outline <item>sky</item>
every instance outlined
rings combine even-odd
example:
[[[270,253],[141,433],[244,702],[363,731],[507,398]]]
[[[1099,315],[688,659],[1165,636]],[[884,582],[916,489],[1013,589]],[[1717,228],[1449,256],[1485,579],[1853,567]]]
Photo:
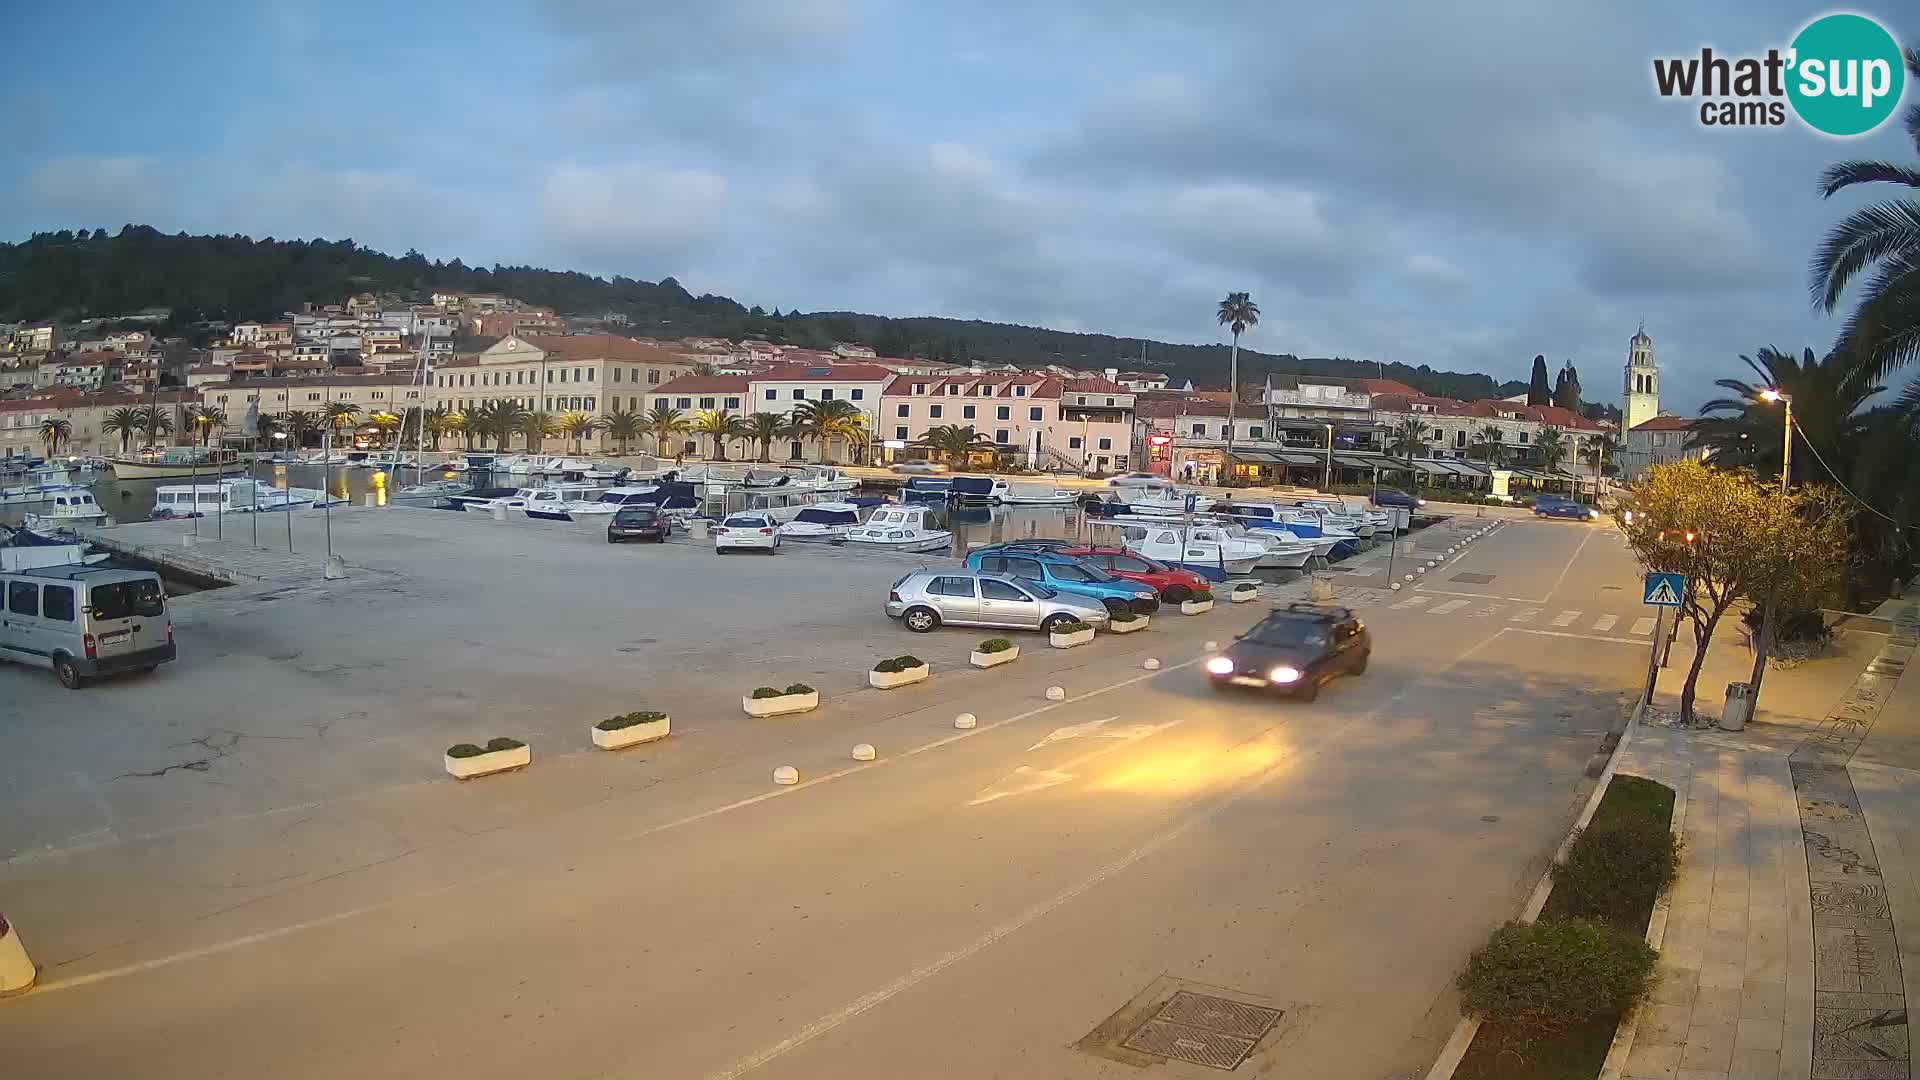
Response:
[[[1833,140],[1802,126],[1715,130],[1652,90],[1652,57],[1764,51],[1829,9],[1762,0],[1596,4],[1508,2],[1283,4],[1262,0],[971,0],[949,5],[897,0],[476,0],[464,3],[100,2],[11,11],[13,51],[0,79],[0,237],[139,222],[174,231],[353,240],[386,251],[661,279],[768,307],[978,318],[1182,342],[1222,341],[1213,308],[1228,291],[1250,291],[1264,315],[1244,343],[1265,351],[1403,362],[1524,380],[1535,354],[1579,367],[1587,400],[1618,401],[1628,339],[1643,320],[1663,366],[1663,408],[1689,414],[1759,346],[1825,349],[1839,325],[1809,303],[1805,265],[1824,228],[1865,197],[1819,198],[1818,173],[1841,157],[1912,158],[1896,121],[1861,139]],[[1911,10],[1857,7],[1912,42]]]

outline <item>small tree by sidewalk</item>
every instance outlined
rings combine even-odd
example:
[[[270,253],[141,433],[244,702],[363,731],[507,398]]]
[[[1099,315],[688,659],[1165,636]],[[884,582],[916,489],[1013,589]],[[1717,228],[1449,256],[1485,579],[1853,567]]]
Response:
[[[1829,593],[1841,579],[1848,559],[1849,513],[1844,501],[1830,489],[1807,487],[1784,495],[1763,486],[1747,473],[1717,470],[1695,460],[1654,466],[1643,481],[1633,486],[1614,515],[1641,563],[1649,571],[1685,574],[1690,586],[1679,613],[1692,625],[1696,648],[1681,695],[1681,716],[1693,724],[1697,681],[1716,628],[1731,605],[1742,597],[1761,601],[1777,593],[1783,602],[1806,605]]]

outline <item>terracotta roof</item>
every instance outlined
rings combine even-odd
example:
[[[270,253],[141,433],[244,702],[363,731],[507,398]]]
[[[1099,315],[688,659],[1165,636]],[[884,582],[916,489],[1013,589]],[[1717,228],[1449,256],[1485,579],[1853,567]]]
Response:
[[[1064,380],[1063,391],[1079,393],[1124,394],[1133,394],[1132,390],[1104,377]]]
[[[199,392],[227,390],[238,391],[263,388],[282,389],[334,386],[346,387],[367,386],[377,387],[403,385],[405,380],[384,374],[337,374],[317,376],[274,376],[206,384],[198,388]]]
[[[805,382],[885,382],[897,374],[890,369],[871,363],[823,364],[772,364],[754,378],[761,381]]]
[[[1277,374],[1272,377],[1272,385],[1277,388],[1297,389],[1302,382],[1317,385],[1338,385],[1350,391],[1376,395],[1383,394],[1418,396],[1420,391],[1396,380],[1381,378],[1357,378],[1326,376],[1306,374]]]
[[[677,350],[612,334],[560,335],[524,334],[519,339],[541,350],[574,360],[604,359],[631,362],[687,364],[686,360],[679,355]]]
[[[1633,431],[1666,431],[1689,430],[1695,421],[1691,418],[1668,415],[1659,415],[1629,429]]]
[[[750,377],[742,375],[736,376],[717,375],[713,376],[685,375],[649,388],[646,392],[650,394],[698,394],[731,393],[746,394],[750,388]]]

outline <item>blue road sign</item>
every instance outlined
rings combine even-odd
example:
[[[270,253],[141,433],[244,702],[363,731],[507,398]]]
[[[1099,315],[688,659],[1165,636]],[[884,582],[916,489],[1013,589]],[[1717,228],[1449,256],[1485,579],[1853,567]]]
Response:
[[[1682,606],[1687,587],[1685,575],[1676,573],[1648,573],[1645,577],[1642,603],[1653,606],[1678,607]]]
[[[1188,514],[1196,513],[1197,508],[1197,494],[1193,493],[1187,493],[1184,498],[1184,512]]]

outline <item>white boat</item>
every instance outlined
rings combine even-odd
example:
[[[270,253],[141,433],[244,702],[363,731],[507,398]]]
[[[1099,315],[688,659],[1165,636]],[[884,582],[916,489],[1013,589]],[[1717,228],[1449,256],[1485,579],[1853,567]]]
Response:
[[[1282,530],[1252,529],[1231,520],[1209,524],[1207,535],[1211,536],[1215,532],[1233,539],[1260,545],[1268,551],[1258,564],[1258,568],[1304,570],[1315,555],[1317,545],[1293,538],[1291,534]],[[1200,536],[1200,531],[1196,530],[1195,535]]]
[[[1061,489],[1051,482],[1034,482],[1010,481],[1004,478],[996,478],[993,482],[990,498],[995,503],[1015,505],[1066,506],[1074,504],[1078,497],[1074,492]]]
[[[801,509],[794,519],[780,525],[778,532],[782,539],[807,542],[836,542],[845,540],[849,532],[860,524],[859,509],[855,504],[840,502],[819,502]]]
[[[390,505],[420,505],[437,507],[446,505],[452,496],[467,494],[473,490],[473,485],[461,481],[444,479],[400,487],[387,498]]]
[[[728,514],[743,512],[764,513],[783,524],[793,520],[804,510],[819,503],[821,499],[819,494],[810,490],[797,490],[782,488],[736,490],[729,498],[722,499]],[[736,505],[744,499],[744,506]]]
[[[1251,533],[1273,533],[1284,541],[1311,545],[1315,557],[1327,559],[1343,538],[1339,533],[1331,537],[1321,535],[1319,519],[1315,518],[1310,528],[1299,520],[1300,511],[1295,508],[1277,506],[1270,503],[1236,503],[1216,505],[1214,513],[1217,518],[1244,526]],[[1289,514],[1294,515],[1290,522]]]
[[[232,478],[203,483],[159,486],[156,490],[152,516],[156,518],[181,517],[212,514],[287,511],[341,503],[345,500],[316,489],[291,487],[283,490],[253,479]]]
[[[196,447],[176,447],[160,451],[149,451],[134,455],[116,456],[109,459],[116,478],[121,480],[173,478],[243,471],[247,466],[236,453],[227,450]]]
[[[781,466],[782,470],[792,476],[796,484],[818,492],[827,493],[841,493],[853,491],[858,485],[858,479],[835,467],[814,465],[789,465]]]
[[[1153,526],[1129,525],[1124,527],[1125,547],[1143,556],[1193,571],[1213,581],[1221,581],[1251,574],[1269,554],[1262,544],[1226,536],[1218,528],[1198,528],[1188,531],[1167,523]],[[1203,540],[1202,534],[1212,534]]]
[[[555,459],[554,455],[537,454],[511,455],[495,461],[494,471],[498,472],[502,471],[519,474],[534,474],[543,471],[549,463]]]
[[[527,487],[518,489],[511,495],[493,499],[471,509],[489,511],[498,506],[513,511],[562,511],[568,503],[594,501],[606,487],[598,483],[576,482],[539,487]]]
[[[930,509],[922,506],[886,505],[877,509],[863,524],[848,531],[846,539],[847,546],[915,553],[947,552],[951,550],[953,535],[950,531],[934,528]]]
[[[648,484],[597,488],[593,497],[565,502],[557,506],[537,505],[525,508],[529,520],[569,521],[589,529],[602,529],[621,508],[631,505],[661,505],[666,499],[658,485]],[[683,513],[691,511],[693,501],[689,495],[681,500],[685,505],[680,508]]]
[[[49,503],[43,504],[43,512],[25,514],[24,522],[26,527],[37,532],[44,532],[65,527],[102,525],[111,523],[108,516],[88,490],[77,488],[55,495]]]
[[[1376,530],[1375,524],[1364,515],[1348,512],[1344,504],[1330,500],[1297,500],[1292,504],[1302,510],[1318,514],[1323,524],[1323,530],[1328,526],[1350,533],[1362,540],[1370,540]]]
[[[539,474],[554,475],[569,473],[580,473],[584,474],[596,471],[607,471],[611,478],[611,470],[606,470],[603,464],[593,459],[561,455],[550,458],[544,463],[531,470]]]
[[[73,492],[87,490],[86,486],[69,483],[40,484],[38,483],[0,489],[0,505],[27,505],[53,502],[56,497]]]

